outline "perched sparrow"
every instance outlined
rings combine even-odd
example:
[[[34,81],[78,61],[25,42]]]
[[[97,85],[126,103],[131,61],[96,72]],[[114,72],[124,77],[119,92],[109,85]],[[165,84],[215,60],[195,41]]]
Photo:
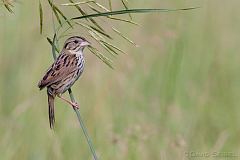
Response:
[[[54,98],[57,96],[68,103],[72,106],[78,108],[78,104],[77,103],[73,103],[70,101],[62,97],[61,95],[69,89],[80,76],[82,74],[84,67],[84,62],[83,51],[86,46],[90,45],[90,43],[84,38],[76,36],[74,36],[67,39],[61,52],[56,60],[48,70],[38,84],[38,86],[40,90],[44,88],[45,87],[47,87],[48,102],[49,110],[49,118],[50,128],[53,128],[54,126],[55,119],[54,114]]]

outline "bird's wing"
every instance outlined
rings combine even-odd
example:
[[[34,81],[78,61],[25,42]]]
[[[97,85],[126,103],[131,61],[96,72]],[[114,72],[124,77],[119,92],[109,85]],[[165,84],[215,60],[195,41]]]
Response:
[[[77,58],[75,55],[71,54],[60,54],[59,56],[53,64],[47,71],[45,75],[43,77],[41,81],[39,82],[38,87],[41,89],[50,85],[54,83],[62,81],[65,78],[70,74],[76,71],[77,67],[76,68],[77,62]]]

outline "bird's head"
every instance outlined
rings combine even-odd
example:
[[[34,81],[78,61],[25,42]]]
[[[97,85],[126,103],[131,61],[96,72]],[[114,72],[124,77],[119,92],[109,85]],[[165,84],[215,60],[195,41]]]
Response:
[[[65,41],[64,45],[64,49],[75,52],[83,51],[83,50],[85,47],[90,45],[90,41],[89,43],[85,38],[78,36],[74,36],[69,38]]]

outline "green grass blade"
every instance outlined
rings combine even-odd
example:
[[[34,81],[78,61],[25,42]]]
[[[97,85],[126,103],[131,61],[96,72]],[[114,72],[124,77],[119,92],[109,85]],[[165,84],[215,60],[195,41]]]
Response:
[[[138,47],[138,45],[134,42],[124,35],[118,30],[116,28],[112,27],[113,31],[114,31],[123,38],[135,46]]]
[[[89,46],[88,49],[96,56],[101,60],[108,66],[112,69],[114,69],[113,65],[111,60],[105,56],[95,48],[91,46]]]
[[[52,50],[53,58],[56,59],[57,58],[56,49],[57,51],[56,47],[57,49],[56,44],[56,35],[55,33],[53,38],[52,45]],[[59,51],[58,50],[58,52],[59,52]]]
[[[65,3],[60,5],[65,6],[77,6],[81,4],[92,3],[90,2],[95,2],[95,0],[91,0],[79,2],[75,2],[68,0],[72,3]]]
[[[87,25],[83,23],[75,22],[75,24],[79,25],[89,30],[94,31],[95,31],[110,39],[112,39],[112,37],[105,32],[102,31],[97,28],[96,28],[93,26]]]
[[[98,160],[98,158],[94,147],[91,139],[90,138],[89,133],[88,135],[87,129],[84,124],[83,120],[80,113],[80,110],[74,107],[75,108],[73,108],[77,116],[80,126],[82,129],[84,135],[86,139],[91,152],[93,156],[93,160]],[[72,102],[76,102],[71,90],[71,88],[69,89],[68,90],[70,97],[70,98]]]
[[[101,42],[105,47],[103,48],[107,47],[105,48],[109,51],[107,52],[112,52],[109,54],[113,55],[113,53],[116,55],[118,55],[118,52],[117,52],[112,48],[106,44],[102,42]]]
[[[109,10],[105,7],[102,5],[96,2],[95,3],[96,5],[106,11],[109,12],[111,10]]]
[[[43,11],[41,3],[41,1],[39,0],[39,7],[40,21],[40,34],[42,34],[43,28]]]
[[[109,4],[110,11],[112,11],[112,4],[111,0],[108,0],[108,4]]]
[[[190,8],[174,9],[137,9],[121,10],[108,12],[104,12],[95,14],[91,14],[77,17],[71,18],[74,19],[83,19],[93,17],[108,16],[112,15],[116,15],[132,13],[152,13],[157,12],[155,13],[160,12],[167,12],[180,11],[191,10],[199,8],[200,7],[190,7]]]
[[[76,4],[75,4],[73,0],[69,0],[69,2],[71,2],[76,9],[83,15],[88,15]]]
[[[93,37],[95,39],[99,42],[101,41],[99,40],[103,40],[105,39],[101,36],[102,35],[97,32],[93,30],[89,30],[89,32]]]
[[[59,13],[68,24],[71,28],[73,28],[72,24],[70,22],[67,17],[63,14],[61,10],[54,5],[55,10]]]
[[[96,27],[103,31],[105,30],[92,18],[88,18]],[[85,11],[81,9],[82,8],[77,5],[74,5],[79,12],[84,16],[87,16],[88,15]],[[68,1],[74,4],[74,1],[72,0],[70,0]]]
[[[62,23],[60,18],[57,12],[54,4],[49,0],[48,1],[48,2],[52,9],[57,20],[60,25],[61,27],[62,25]]]
[[[88,4],[88,7],[94,11],[98,13],[103,13],[92,6],[93,5]]]
[[[104,44],[102,39],[104,38],[102,37],[98,34],[96,33],[98,32],[90,31],[89,29],[88,33],[89,31],[90,36],[96,40],[105,50],[113,56],[115,56],[116,53],[111,51],[112,50],[108,48],[110,47],[108,47]]]
[[[4,2],[4,5],[7,10],[11,13],[14,13],[10,6],[12,6],[13,7],[11,3]]]
[[[118,55],[118,54],[110,49],[109,48],[109,47],[105,45],[105,44],[100,41],[99,43],[107,52],[113,56]]]
[[[53,10],[56,17],[60,25],[62,26],[62,23],[58,14],[59,13],[68,24],[69,26],[73,28],[73,27],[67,17],[63,14],[61,10],[49,0],[48,1],[48,2],[50,5],[52,9]]]
[[[60,38],[67,36],[71,36],[71,34],[67,35],[69,34],[64,34],[66,33],[71,29],[73,28],[69,27],[63,31],[58,37],[58,39],[62,39]],[[74,23],[75,23],[75,22],[74,21]]]
[[[126,54],[126,52],[125,52],[116,46],[108,42],[104,41],[102,41],[103,43],[114,49],[119,51],[120,52],[124,54]]]
[[[122,3],[126,10],[128,10],[129,9],[127,5],[124,1],[125,0],[121,0]],[[128,13],[131,20],[132,20],[132,17],[130,13]]]
[[[57,20],[60,25],[61,27],[62,25],[62,23],[60,18],[57,12],[53,6],[53,11]]]
[[[128,20],[119,18],[113,17],[108,16],[108,18],[111,18],[109,19],[120,21],[129,23],[135,25],[139,25],[139,24],[131,20]]]
[[[113,39],[110,35],[92,26],[90,26],[91,28],[101,34],[110,39]]]
[[[97,27],[104,32],[105,32],[103,28],[92,18],[90,18],[90,21]]]
[[[54,43],[55,43],[55,39],[57,38],[53,38],[54,42],[53,44],[53,42],[48,36],[47,39],[48,43],[49,42],[52,47],[52,51],[54,53],[55,53],[53,56],[56,56],[56,54],[55,50],[56,51],[59,53],[59,50]],[[53,48],[54,46],[54,49]],[[54,52],[53,51],[54,50]]]
[[[119,18],[111,17],[113,16],[105,16],[108,18],[114,20],[116,20],[129,23],[131,24],[138,25],[137,23],[132,21]],[[88,5],[90,8],[91,9],[96,12],[98,13],[102,13],[102,12],[96,9],[92,6],[88,4]]]

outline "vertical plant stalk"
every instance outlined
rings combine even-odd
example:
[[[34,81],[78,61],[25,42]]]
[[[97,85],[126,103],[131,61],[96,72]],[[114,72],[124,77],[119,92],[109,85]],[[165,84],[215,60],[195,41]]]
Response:
[[[94,160],[98,160],[98,158],[95,151],[93,144],[89,135],[87,131],[87,129],[84,124],[83,120],[80,113],[80,110],[74,107],[73,108],[77,116],[80,126],[81,127],[85,137],[87,141],[89,147],[93,156]],[[75,99],[72,92],[71,87],[68,91],[68,92],[70,96],[70,98],[72,102],[75,102]]]
[[[87,131],[87,129],[84,124],[84,122],[81,116],[80,111],[80,110],[74,107],[73,108],[76,114],[81,128],[87,141],[89,147],[91,152],[94,159],[94,160],[98,160],[98,158],[92,142],[90,137]],[[56,35],[55,33],[52,43],[52,54],[55,61],[57,57],[56,52],[55,41],[56,43]],[[69,97],[70,95],[71,102],[75,103],[76,101],[72,92],[71,87],[69,90],[68,88]]]

